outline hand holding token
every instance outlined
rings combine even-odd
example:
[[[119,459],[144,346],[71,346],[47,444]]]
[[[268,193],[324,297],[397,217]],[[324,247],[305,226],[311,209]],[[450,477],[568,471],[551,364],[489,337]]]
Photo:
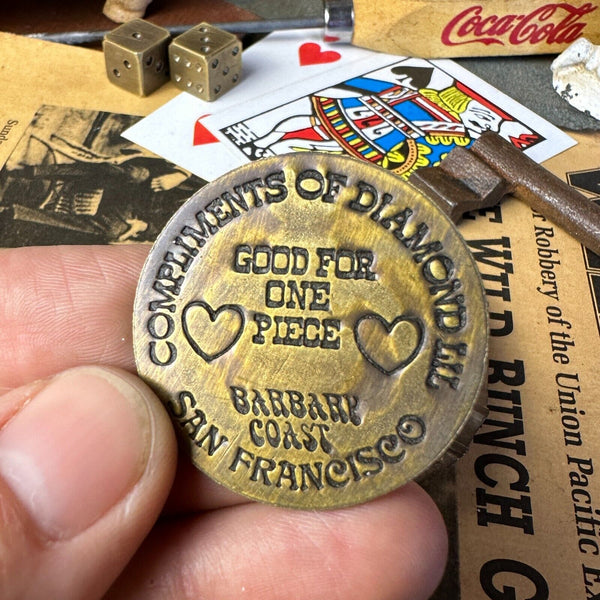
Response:
[[[0,509],[3,515],[0,533],[0,598],[17,599],[170,598],[295,598],[428,599],[441,575],[445,556],[445,537],[442,520],[430,499],[414,483],[362,506],[318,513],[275,508],[247,501],[211,482],[182,457],[177,464],[175,440],[166,412],[150,390],[128,371],[133,371],[130,325],[135,283],[147,250],[139,246],[34,248],[0,251],[0,316],[0,354]]]

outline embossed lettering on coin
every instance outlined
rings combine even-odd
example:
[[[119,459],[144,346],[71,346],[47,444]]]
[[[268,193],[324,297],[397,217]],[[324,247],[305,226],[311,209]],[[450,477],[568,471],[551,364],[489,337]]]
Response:
[[[181,208],[159,237],[144,268],[137,291],[134,318],[135,355],[139,373],[161,396],[194,463],[218,482],[251,498],[292,507],[328,508],[366,501],[406,483],[446,456],[460,453],[481,420],[480,395],[486,373],[487,329],[483,290],[471,255],[454,226],[432,202],[408,184],[372,166],[346,158],[308,153],[267,159],[247,165],[205,187]]]

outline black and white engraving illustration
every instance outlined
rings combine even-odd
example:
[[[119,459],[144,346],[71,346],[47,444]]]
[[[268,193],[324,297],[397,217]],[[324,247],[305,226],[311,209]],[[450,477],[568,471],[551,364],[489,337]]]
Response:
[[[205,181],[121,137],[121,133],[140,118],[135,116],[44,105],[37,113],[0,173],[0,229],[4,235],[3,246],[67,243],[118,243],[151,241],[181,204],[203,185]]]

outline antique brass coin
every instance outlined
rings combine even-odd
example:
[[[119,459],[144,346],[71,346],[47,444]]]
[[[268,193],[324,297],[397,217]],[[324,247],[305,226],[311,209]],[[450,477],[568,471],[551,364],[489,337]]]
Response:
[[[363,502],[401,486],[438,462],[462,454],[485,412],[481,398],[487,371],[487,318],[483,289],[472,255],[452,222],[425,194],[381,169],[353,159],[313,153],[268,158],[242,167],[199,190],[174,216],[156,242],[142,272],[135,301],[134,332],[135,354],[139,373],[160,395],[194,464],[218,482],[253,499],[296,508],[329,508]]]

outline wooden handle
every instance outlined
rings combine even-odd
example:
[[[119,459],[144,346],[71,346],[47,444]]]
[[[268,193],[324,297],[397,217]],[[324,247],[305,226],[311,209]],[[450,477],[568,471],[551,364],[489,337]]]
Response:
[[[569,0],[562,2],[542,0],[354,0],[354,33],[352,41],[355,45],[387,53],[428,58],[445,57],[559,53],[579,37],[585,37],[595,44],[600,43],[600,5],[598,0]]]
[[[470,151],[487,164],[512,187],[511,193],[563,229],[593,252],[600,255],[600,207],[581,194],[576,190],[525,155],[509,142],[492,132],[486,132],[471,146]]]

